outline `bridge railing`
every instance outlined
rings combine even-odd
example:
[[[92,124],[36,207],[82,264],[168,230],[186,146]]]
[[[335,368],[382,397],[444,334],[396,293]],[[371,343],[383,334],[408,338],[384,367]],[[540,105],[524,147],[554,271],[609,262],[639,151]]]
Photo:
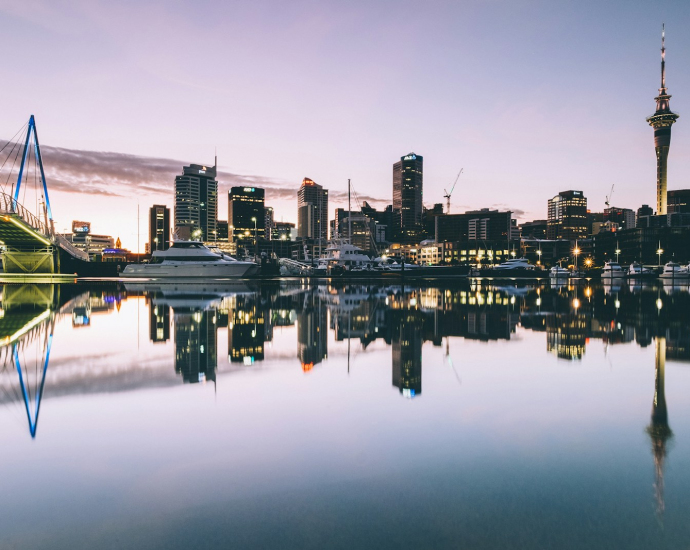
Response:
[[[0,193],[0,214],[16,214],[26,223],[34,229],[44,235],[51,237],[52,236],[52,229],[45,223],[15,200],[13,197],[4,193]]]
[[[71,243],[63,236],[59,234],[55,234],[54,237],[57,244],[62,248],[68,252],[73,256],[84,261],[89,261],[89,257],[88,253],[84,251],[77,248]]]

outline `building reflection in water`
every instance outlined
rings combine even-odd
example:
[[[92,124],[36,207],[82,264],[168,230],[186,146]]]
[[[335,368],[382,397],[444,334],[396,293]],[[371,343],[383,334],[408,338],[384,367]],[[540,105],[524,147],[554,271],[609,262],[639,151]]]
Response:
[[[664,491],[664,467],[669,443],[674,436],[668,422],[668,414],[665,396],[665,373],[666,351],[666,338],[658,337],[656,341],[655,368],[655,389],[650,424],[647,428],[647,432],[651,438],[655,469],[655,485],[656,507],[657,514],[661,516],[665,510]]]
[[[192,307],[182,308],[174,308],[175,338],[175,371],[180,374],[185,383],[195,383],[216,380],[217,358],[217,337],[216,326],[217,318],[215,309],[207,310]]]
[[[265,312],[260,306],[256,294],[241,294],[232,296],[226,298],[229,310],[228,333],[229,358],[232,363],[242,363],[246,365],[251,365],[264,359],[264,343],[268,340],[266,326],[267,316]]]
[[[297,312],[296,316],[297,326],[297,356],[302,365],[302,369],[307,372],[327,358],[328,352],[328,323],[326,303],[318,292],[310,291],[305,294],[302,310]]]
[[[166,343],[170,338],[170,307],[166,304],[149,304],[149,332],[150,340],[154,343]]]
[[[422,391],[422,356],[423,334],[421,328],[422,321],[421,316],[415,308],[406,308],[396,311],[395,319],[397,327],[392,332],[392,384],[397,387],[403,396],[411,398],[421,395]]]

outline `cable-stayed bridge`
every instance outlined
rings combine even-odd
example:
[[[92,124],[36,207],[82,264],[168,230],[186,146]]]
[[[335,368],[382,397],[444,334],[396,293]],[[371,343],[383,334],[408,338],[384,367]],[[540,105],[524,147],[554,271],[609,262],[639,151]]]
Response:
[[[67,239],[55,232],[47,185],[34,115],[15,135],[0,148],[0,243],[3,249],[2,262],[4,273],[43,274],[52,274],[75,271],[74,262],[89,262],[88,254],[74,247]],[[27,193],[30,189],[35,197],[33,211],[27,204]]]

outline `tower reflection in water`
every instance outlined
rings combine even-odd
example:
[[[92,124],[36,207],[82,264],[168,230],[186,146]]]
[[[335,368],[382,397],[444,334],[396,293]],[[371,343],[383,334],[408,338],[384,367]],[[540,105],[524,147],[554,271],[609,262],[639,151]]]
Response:
[[[665,392],[666,337],[658,337],[656,341],[655,366],[655,389],[650,424],[647,428],[647,432],[651,438],[655,469],[655,490],[657,515],[662,515],[665,509],[664,488],[664,467],[669,443],[674,436],[668,422],[668,415]]]

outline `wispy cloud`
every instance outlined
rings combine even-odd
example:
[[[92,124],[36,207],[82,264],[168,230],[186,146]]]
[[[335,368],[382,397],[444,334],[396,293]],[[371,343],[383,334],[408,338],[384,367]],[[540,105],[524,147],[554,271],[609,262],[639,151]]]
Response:
[[[175,176],[181,173],[182,167],[189,162],[171,159],[139,156],[121,153],[70,149],[43,145],[41,148],[49,189],[66,193],[123,197],[172,195]],[[265,176],[240,174],[219,170],[217,177],[219,184],[219,192],[224,193],[234,186],[248,186],[265,188],[267,201],[295,200],[299,184]],[[347,200],[347,193],[343,191],[331,191],[330,196],[333,202],[341,203]],[[367,195],[361,195],[359,201],[365,200],[375,205],[384,205],[387,201]],[[9,163],[3,171],[5,178],[8,171]],[[0,146],[4,145],[7,141],[0,141]]]

